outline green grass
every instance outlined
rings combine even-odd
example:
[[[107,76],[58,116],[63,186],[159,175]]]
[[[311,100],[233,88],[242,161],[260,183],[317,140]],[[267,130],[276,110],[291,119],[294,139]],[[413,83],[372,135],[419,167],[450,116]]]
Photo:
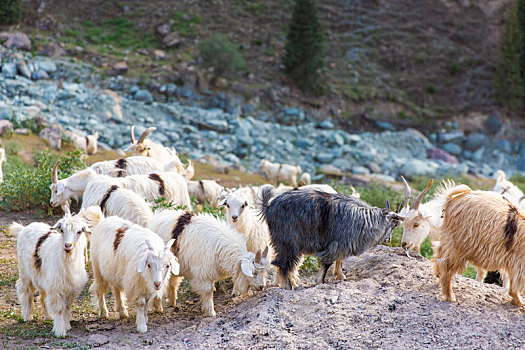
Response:
[[[203,18],[198,15],[190,15],[183,12],[177,12],[172,18],[173,23],[172,28],[173,31],[178,33],[183,36],[188,36],[195,35],[198,31],[198,25],[203,22]]]

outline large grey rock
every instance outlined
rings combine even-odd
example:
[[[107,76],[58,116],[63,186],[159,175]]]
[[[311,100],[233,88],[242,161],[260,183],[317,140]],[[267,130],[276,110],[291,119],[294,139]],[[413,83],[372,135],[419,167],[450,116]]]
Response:
[[[484,122],[484,124],[486,128],[489,133],[494,134],[498,133],[501,129],[503,124],[502,120],[498,112],[494,111]]]
[[[216,119],[212,119],[207,121],[206,121],[213,129],[219,132],[224,132],[228,131],[228,123],[224,120]]]
[[[0,136],[5,134],[8,131],[13,131],[13,125],[9,120],[3,119],[1,120],[0,121]]]
[[[318,127],[322,129],[333,129],[334,127],[334,125],[331,120],[327,119],[318,124]]]
[[[134,95],[134,99],[136,100],[145,102],[147,104],[151,104],[153,101],[153,97],[149,91],[142,89],[143,90],[138,90]]]
[[[294,125],[299,124],[299,123],[304,121],[305,117],[304,113],[301,109],[297,108],[283,108],[283,110],[277,116],[277,121],[280,123],[287,125]]]
[[[31,71],[25,61],[21,60],[17,65],[18,72],[23,76],[27,78],[27,79],[31,79]]]
[[[62,138],[62,128],[59,123],[55,123],[41,130],[39,134],[39,137],[45,139],[49,142],[51,146],[57,150],[61,150]]]
[[[0,41],[5,41],[3,45],[8,48],[13,48],[27,50],[31,50],[31,41],[27,35],[23,33],[19,32],[0,32]]]
[[[471,157],[472,161],[477,162],[475,163],[479,163],[482,161],[484,153],[485,153],[485,148],[483,147],[473,152]]]
[[[34,64],[37,68],[39,70],[41,70],[47,73],[52,73],[56,71],[57,70],[57,66],[56,65],[53,61],[45,60],[41,60],[43,61],[35,61]]]
[[[495,145],[497,149],[508,154],[512,153],[512,149],[511,145],[509,141],[505,139],[499,139],[494,141],[494,145]]]
[[[31,77],[34,80],[49,79],[49,75],[44,71],[42,70],[39,70],[32,72]]]
[[[329,140],[330,144],[335,145],[341,146],[344,145],[345,139],[344,141],[344,137],[337,133],[333,133],[330,137]]]
[[[351,170],[352,173],[357,174],[370,174],[370,170],[368,168],[361,166],[358,165],[358,166],[353,167]]]
[[[407,177],[411,178],[415,176],[423,176],[432,175],[436,168],[423,161],[418,159],[411,159],[403,165],[402,170],[401,168],[401,173]]]
[[[449,131],[451,132],[441,133],[440,133],[438,138],[439,142],[445,143],[453,141],[457,141],[461,140],[464,136],[464,132],[462,131]]]
[[[343,171],[348,171],[350,170],[352,166],[351,162],[347,159],[343,158],[336,158],[332,163],[333,166]]]
[[[466,140],[464,146],[465,149],[471,151],[475,151],[486,145],[488,142],[488,138],[483,134],[478,133],[474,133],[474,134],[469,135]]]
[[[461,147],[458,145],[454,143],[448,142],[450,143],[447,143],[442,146],[443,150],[453,155],[460,155],[462,151]]]
[[[325,163],[323,164],[329,163],[333,160],[333,156],[331,153],[325,152],[319,152],[315,157],[315,159],[321,163]]]
[[[4,63],[2,66],[2,75],[7,78],[15,78],[17,74],[17,68],[16,64],[12,63]]]

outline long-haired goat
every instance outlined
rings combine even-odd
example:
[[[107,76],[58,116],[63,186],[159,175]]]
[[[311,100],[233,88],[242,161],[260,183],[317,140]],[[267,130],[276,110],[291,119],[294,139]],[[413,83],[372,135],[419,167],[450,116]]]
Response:
[[[216,316],[213,301],[214,284],[217,281],[231,276],[234,284],[234,293],[247,296],[250,288],[259,289],[265,286],[265,274],[268,263],[266,259],[267,249],[253,253],[247,251],[245,238],[224,221],[207,214],[196,215],[180,210],[163,210],[156,213],[149,226],[150,229],[160,235],[166,241],[173,239],[177,240],[172,249],[179,259],[180,267],[180,275],[189,279],[193,289],[201,295],[201,305],[205,316]],[[177,289],[182,277],[172,276],[167,293],[170,305],[175,305],[177,297]]]
[[[135,126],[134,124],[131,128],[131,138],[132,142],[128,149],[132,150],[133,155],[138,156],[145,156],[153,158],[163,163],[168,163],[173,162],[176,166],[179,173],[183,172],[183,167],[182,163],[179,158],[175,149],[171,149],[145,138],[158,128],[152,127],[146,129],[139,138],[137,141],[135,138],[134,130]]]
[[[98,132],[92,135],[83,136],[75,132],[70,132],[70,136],[76,148],[83,150],[85,154],[89,155],[96,154],[98,150],[98,139],[99,135]]]
[[[495,173],[496,181],[492,191],[499,193],[511,202],[521,210],[525,210],[525,196],[523,192],[515,185],[511,182],[506,179],[505,171],[499,170]]]
[[[188,191],[190,196],[195,196],[198,203],[202,204],[205,202],[209,202],[213,207],[217,206],[217,199],[221,194],[224,189],[220,184],[213,180],[201,180],[197,181],[188,181]]]
[[[153,158],[144,156],[130,156],[132,157],[122,158],[116,160],[102,161],[95,163],[90,166],[96,173],[106,175],[117,177],[123,177],[136,174],[148,174],[153,172],[168,171],[176,171],[180,173],[184,170],[180,167],[176,161],[172,161],[167,163],[163,163]]]
[[[179,275],[179,265],[177,259],[170,250],[174,240],[170,240],[165,244],[159,236],[151,231],[118,217],[104,217],[99,208],[90,206],[85,212],[85,216],[93,227],[93,235],[91,241],[91,256],[94,278],[94,282],[89,291],[96,295],[100,318],[108,318],[108,312],[105,297],[111,284],[115,298],[116,309],[121,318],[128,318],[128,313],[125,299],[136,305],[136,326],[139,333],[147,333],[147,303],[155,297],[155,307],[158,312],[162,312],[162,306],[160,302],[171,274]]]
[[[288,191],[270,200],[273,195],[273,186],[265,186],[262,190],[262,201],[261,214],[267,221],[276,258],[271,263],[278,267],[278,277],[280,286],[291,290],[295,285],[292,275],[302,254],[311,255],[315,254],[319,257],[323,267],[318,276],[317,283],[324,282],[327,270],[335,260],[352,255],[359,255],[368,249],[390,238],[392,230],[399,224],[400,218],[388,208],[384,209],[372,207],[363,201],[354,197],[338,194],[333,194],[317,191]]]
[[[58,337],[63,337],[70,328],[70,320],[71,306],[81,291],[88,279],[87,273],[85,269],[85,258],[84,251],[87,246],[87,235],[90,231],[87,223],[81,215],[72,216],[66,208],[65,217],[61,219],[52,227],[44,223],[36,222],[24,227],[16,222],[9,226],[9,233],[17,235],[17,252],[19,271],[19,277],[16,283],[17,293],[19,301],[22,306],[22,315],[25,321],[33,320],[34,298],[35,289],[39,291],[45,318],[53,318],[53,332]]]
[[[118,216],[144,227],[147,226],[152,217],[152,212],[151,208],[142,196],[113,182],[113,178],[102,178],[91,181],[87,186],[82,201],[82,208],[87,208],[93,206],[99,206],[105,216]]]
[[[300,166],[296,166],[287,164],[283,164],[273,163],[263,158],[260,162],[259,168],[273,184],[277,184],[280,181],[286,181],[294,187],[297,187],[297,178],[302,171]]]
[[[512,298],[512,303],[519,306],[523,304],[519,292],[525,288],[525,218],[512,203],[505,199],[500,194],[488,191],[472,191],[467,185],[459,185],[452,189],[448,195],[444,208],[444,217],[441,229],[441,243],[438,249],[434,267],[435,273],[439,277],[442,291],[446,300],[457,301],[451,286],[453,274],[462,270],[468,261],[479,269],[503,271],[507,273],[510,283],[509,294]]]

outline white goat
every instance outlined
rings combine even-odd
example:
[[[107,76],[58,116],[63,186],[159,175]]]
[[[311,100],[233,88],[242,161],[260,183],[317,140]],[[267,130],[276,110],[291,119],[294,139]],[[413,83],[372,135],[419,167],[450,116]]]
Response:
[[[193,166],[190,161],[188,166],[181,175],[175,172],[164,172],[132,175],[124,178],[111,178],[108,176],[98,174],[91,168],[84,169],[76,173],[65,179],[58,180],[57,172],[59,160],[53,169],[52,174],[51,195],[50,202],[53,207],[57,207],[59,205],[63,208],[68,205],[68,200],[71,198],[78,202],[79,198],[83,195],[88,183],[96,179],[104,178],[113,184],[132,190],[150,200],[163,196],[169,201],[179,205],[185,205],[191,210],[191,204],[188,193],[186,181],[192,177],[194,172]]]
[[[259,166],[260,169],[272,183],[276,184],[280,181],[286,181],[290,183],[293,187],[297,187],[297,178],[301,171],[301,167],[292,165],[284,164],[273,163],[265,159],[262,159]]]
[[[45,318],[53,318],[53,332],[58,337],[63,337],[70,328],[70,320],[71,306],[80,293],[88,278],[85,268],[85,258],[84,251],[87,246],[87,235],[90,231],[88,225],[80,215],[72,216],[67,210],[65,216],[52,227],[44,223],[33,223],[25,227],[16,223],[10,225],[9,232],[17,235],[17,253],[19,269],[19,277],[16,283],[18,299],[22,307],[22,315],[25,321],[33,320],[34,298],[35,289],[39,291]]]
[[[242,188],[228,194],[218,205],[218,207],[226,207],[226,219],[237,231],[245,235],[247,248],[251,252],[256,252],[260,250],[264,250],[271,243],[268,226],[265,221],[261,219],[255,206],[255,202],[250,194],[252,191],[246,188]],[[269,259],[273,259],[273,253],[271,250],[269,254]]]
[[[121,318],[128,318],[128,313],[125,299],[136,305],[136,326],[139,333],[147,333],[147,305],[149,300],[156,298],[155,306],[157,312],[162,312],[162,303],[160,303],[171,273],[179,275],[179,265],[177,260],[170,250],[174,240],[170,240],[165,244],[157,234],[119,217],[104,217],[99,208],[91,207],[86,210],[85,216],[93,227],[93,236],[91,242],[91,256],[94,278],[94,282],[89,291],[96,295],[100,318],[108,318],[108,312],[105,297],[111,284],[115,298],[116,309]]]
[[[2,164],[5,162],[7,162],[6,153],[4,148],[0,148],[0,183],[4,182],[3,181],[3,173]]]
[[[149,135],[149,134],[157,129],[156,127],[151,127],[146,129],[139,138],[137,141],[135,138],[134,132],[135,124],[131,128],[131,138],[132,142],[127,150],[132,150],[133,155],[138,156],[145,156],[153,158],[163,163],[168,163],[173,162],[177,165],[177,170],[180,174],[183,170],[183,166],[179,158],[175,149],[170,149],[162,145],[145,138]]]
[[[496,181],[492,191],[502,194],[501,195],[505,198],[518,207],[521,211],[525,211],[525,196],[523,192],[515,185],[506,179],[505,171],[499,170],[495,173]]]
[[[166,171],[176,171],[180,173],[184,170],[179,171],[179,165],[175,160],[168,163],[163,163],[151,157],[139,156],[133,156],[126,158],[122,158],[115,160],[103,161],[95,163],[90,166],[96,173],[106,175],[118,177],[122,177],[137,174],[148,174],[153,172]]]
[[[197,181],[188,181],[188,191],[190,196],[195,196],[198,203],[203,204],[204,202],[208,202],[214,207],[216,207],[216,200],[224,189],[223,186],[212,180],[201,180]]]
[[[98,143],[98,136],[99,136],[98,132],[92,135],[83,136],[75,132],[70,132],[70,136],[76,148],[82,150],[86,154],[90,155],[92,154],[96,154],[98,150],[97,141]]]
[[[200,295],[203,313],[207,316],[216,316],[213,301],[214,282],[232,276],[234,287],[233,292],[244,296],[248,294],[250,287],[261,290],[265,285],[265,276],[268,265],[267,257],[267,248],[262,254],[260,250],[256,254],[247,251],[245,238],[224,221],[207,214],[196,215],[180,210],[163,210],[156,213],[149,226],[150,229],[158,234],[166,241],[175,239],[176,243],[172,247],[179,260],[180,266],[180,277],[172,276],[167,293],[170,305],[175,305],[177,297],[177,290],[182,276],[189,279],[193,289]]]
[[[92,181],[87,185],[82,202],[82,208],[87,208],[91,206],[99,206],[105,216],[118,216],[144,227],[147,226],[152,217],[152,213],[151,208],[142,196],[128,189],[121,187],[113,182],[115,179],[103,177]]]

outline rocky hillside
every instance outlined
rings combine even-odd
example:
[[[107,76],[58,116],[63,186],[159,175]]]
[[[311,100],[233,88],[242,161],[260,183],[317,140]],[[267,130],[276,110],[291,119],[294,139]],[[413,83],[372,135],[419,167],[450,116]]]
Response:
[[[465,112],[492,111],[492,81],[500,31],[505,20],[505,10],[510,0],[485,1],[481,0],[433,0],[360,1],[318,0],[319,14],[325,28],[327,63],[326,80],[329,88],[326,96],[319,98],[304,95],[291,86],[282,72],[281,58],[283,54],[286,28],[294,2],[281,0],[249,1],[173,1],[161,0],[142,2],[127,0],[111,1],[87,0],[79,2],[59,0],[32,0],[24,2],[24,24],[19,28],[33,35],[36,51],[66,54],[94,64],[109,74],[119,74],[114,63],[125,61],[128,70],[119,72],[163,96],[174,94],[174,89],[161,89],[161,85],[170,83],[187,89],[179,93],[191,101],[192,92],[222,92],[227,99],[212,101],[215,106],[239,105],[243,114],[254,115],[256,110],[274,111],[284,105],[300,107],[318,118],[333,117],[349,128],[376,128],[375,120],[388,121],[401,126],[435,127],[442,119],[467,120],[472,117]],[[202,40],[215,33],[225,33],[240,49],[247,63],[247,68],[238,81],[219,80],[219,86],[209,86],[210,74],[201,67],[197,46]]]

